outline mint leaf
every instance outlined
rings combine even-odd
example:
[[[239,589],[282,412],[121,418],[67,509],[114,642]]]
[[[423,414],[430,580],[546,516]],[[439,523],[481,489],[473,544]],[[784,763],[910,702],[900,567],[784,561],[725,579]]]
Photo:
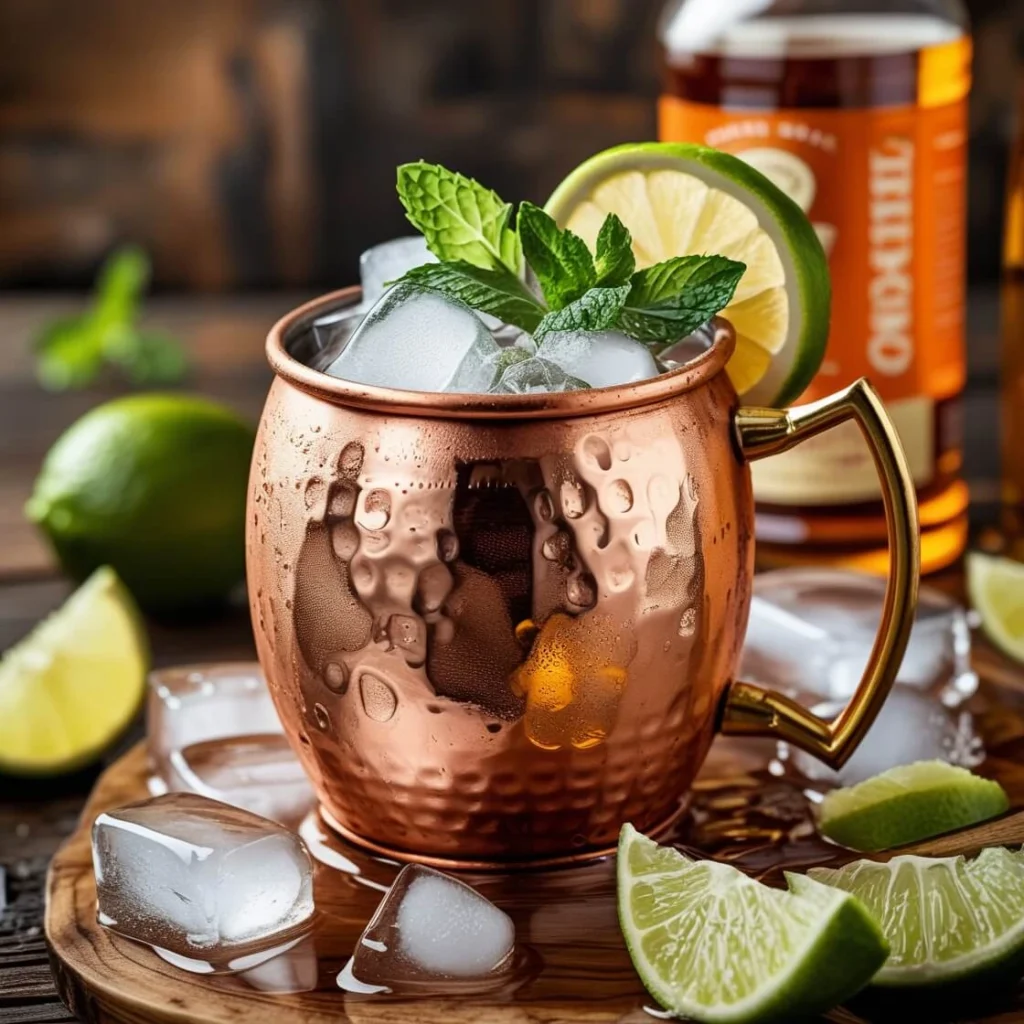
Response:
[[[109,334],[106,340],[105,353],[108,360],[120,367],[135,385],[155,385],[175,383],[185,375],[188,365],[185,353],[175,338],[159,332],[126,330]]]
[[[127,325],[133,323],[139,313],[140,303],[150,277],[150,262],[144,251],[135,246],[125,246],[113,252],[102,267],[97,281],[95,303],[90,315],[101,329],[115,325]]]
[[[617,286],[629,283],[635,269],[635,260],[629,231],[615,214],[608,214],[599,232],[596,242],[595,260],[598,286]]]
[[[518,276],[523,268],[522,246],[512,224],[512,206],[474,180],[440,166],[421,161],[401,165],[397,173],[397,189],[408,219],[425,237],[429,249],[442,261],[462,261],[487,270],[505,269]]]
[[[621,309],[617,326],[627,334],[641,341],[670,342],[686,336],[727,306],[746,268],[744,264],[719,256],[684,256],[671,259],[634,273],[628,296]]]
[[[532,332],[541,323],[546,311],[519,278],[507,269],[485,270],[464,261],[426,264],[409,271],[400,279],[422,290],[435,291],[460,301],[471,307]]]
[[[95,330],[86,316],[55,321],[47,326],[35,342],[37,378],[45,389],[55,391],[84,387],[91,383],[100,374],[103,363],[103,336]]]
[[[533,333],[538,345],[544,336],[550,333],[565,331],[597,331],[609,329],[617,323],[631,289],[630,284],[612,288],[592,288],[580,298],[561,309],[547,314]]]
[[[547,302],[552,309],[558,310],[578,299],[598,282],[592,256],[585,242],[570,231],[559,229],[555,221],[543,210],[529,202],[523,202],[519,209],[517,224],[525,258],[536,276]]]

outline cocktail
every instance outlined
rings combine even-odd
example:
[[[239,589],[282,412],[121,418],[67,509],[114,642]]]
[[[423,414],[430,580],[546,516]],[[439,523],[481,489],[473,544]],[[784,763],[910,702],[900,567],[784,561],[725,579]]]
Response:
[[[838,769],[854,751],[888,695],[909,638],[919,571],[913,483],[885,412],[866,381],[814,404],[786,409],[816,370],[827,334],[828,282],[821,246],[801,210],[765,179],[734,159],[696,146],[635,146],[602,153],[572,174],[543,210],[526,202],[516,210],[476,182],[426,162],[399,168],[399,195],[422,237],[394,241],[365,254],[363,284],[307,303],[272,328],[266,349],[276,375],[256,442],[247,519],[248,591],[262,670],[283,731],[251,728],[267,710],[264,686],[253,666],[157,674],[151,698],[151,748],[168,794],[99,815],[92,840],[100,921],[187,972],[234,977],[265,992],[280,967],[292,986],[318,987],[327,954],[331,990],[355,999],[459,997],[476,1009],[538,997],[565,922],[602,928],[617,901],[616,956],[629,956],[647,990],[668,1010],[704,1021],[783,1020],[824,1011],[868,983],[911,989],[1018,960],[1024,932],[1013,912],[943,926],[964,905],[1024,907],[1019,856],[993,849],[972,862],[928,861],[845,867],[852,850],[881,850],[998,815],[1008,806],[1000,786],[943,763],[905,766],[846,790],[807,778],[774,805],[769,774],[732,776],[720,793],[705,782],[692,809],[690,789],[716,733],[776,738]],[[892,545],[878,635],[845,707],[828,721],[781,693],[735,679],[753,585],[753,511],[749,465],[850,420],[861,426],[883,483]],[[799,836],[813,871],[762,885],[754,862],[702,844],[715,825],[723,843]],[[189,701],[208,690],[238,712],[216,737]],[[932,907],[924,943],[885,897],[887,882],[900,887],[900,907]]]

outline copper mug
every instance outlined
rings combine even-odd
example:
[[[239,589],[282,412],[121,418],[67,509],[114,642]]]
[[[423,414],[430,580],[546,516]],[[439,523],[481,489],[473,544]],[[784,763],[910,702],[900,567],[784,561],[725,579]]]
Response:
[[[326,820],[346,837],[394,856],[461,865],[558,862],[607,851],[624,821],[653,833],[677,814],[716,732],[781,738],[838,767],[852,754],[887,696],[908,640],[915,605],[919,560],[914,487],[896,435],[873,389],[863,380],[823,401],[788,410],[742,409],[725,369],[736,339],[726,321],[713,322],[707,350],[684,368],[629,386],[552,394],[512,395],[425,394],[349,383],[314,371],[292,355],[308,341],[310,321],[357,301],[356,288],[311,301],[282,319],[270,332],[266,351],[276,375],[261,421],[251,474],[247,537],[249,591],[258,652],[285,729],[316,788]],[[827,723],[781,694],[734,678],[748,614],[753,570],[753,505],[749,464],[852,418],[864,431],[883,483],[892,558],[882,623],[861,684],[840,718]]]

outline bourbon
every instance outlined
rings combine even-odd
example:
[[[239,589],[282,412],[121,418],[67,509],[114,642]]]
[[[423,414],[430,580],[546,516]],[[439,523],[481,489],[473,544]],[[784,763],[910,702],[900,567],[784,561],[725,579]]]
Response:
[[[970,85],[970,40],[959,2],[823,0],[683,0],[667,7],[660,29],[666,69],[659,118],[662,139],[698,142],[734,153],[775,181],[809,216],[829,259],[833,288],[833,316],[826,357],[802,400],[821,398],[865,375],[878,388],[899,431],[918,492],[922,533],[922,569],[931,572],[955,561],[967,542],[967,489],[960,477],[962,457],[961,395],[965,381],[964,322],[966,103]],[[872,457],[852,422],[779,457],[753,464],[759,557],[766,565],[814,561],[882,572],[887,562],[885,516]]]

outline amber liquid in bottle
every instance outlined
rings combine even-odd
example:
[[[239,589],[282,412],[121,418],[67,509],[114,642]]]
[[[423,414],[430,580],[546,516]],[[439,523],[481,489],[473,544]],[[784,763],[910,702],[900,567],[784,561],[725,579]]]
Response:
[[[1001,491],[1003,540],[1007,553],[1024,561],[1024,123],[1018,129],[1009,175],[1005,227],[1002,293],[1001,416],[1002,481]]]
[[[896,18],[889,33],[886,15],[820,15],[808,17],[765,17],[742,25],[733,43],[679,52],[666,44],[661,137],[700,142],[732,151],[774,179],[808,214],[829,257],[834,291],[832,331],[823,367],[802,400],[821,398],[865,374],[879,389],[900,430],[918,489],[924,572],[953,563],[966,545],[967,489],[960,479],[962,444],[960,397],[964,381],[962,338],[964,221],[963,96],[950,104],[946,95],[921,115],[922,82],[943,79],[943,69],[924,65],[925,55],[958,43],[969,53],[969,46],[957,27],[924,15]],[[768,460],[754,468],[758,504],[758,553],[761,564],[826,563],[882,572],[887,562],[884,509],[876,486],[865,478],[867,451],[858,436],[845,435],[838,449],[826,436],[810,464],[794,458],[782,473]],[[904,306],[878,277],[903,263]],[[876,337],[889,314],[906,319],[899,342]],[[899,155],[906,154],[907,175],[897,178]],[[946,54],[950,76],[956,73],[956,54]],[[917,115],[933,119],[922,128]]]

